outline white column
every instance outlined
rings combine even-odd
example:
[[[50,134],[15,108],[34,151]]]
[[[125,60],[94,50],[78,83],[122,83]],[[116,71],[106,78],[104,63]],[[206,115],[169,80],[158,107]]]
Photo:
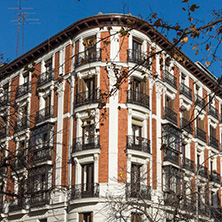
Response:
[[[109,98],[109,143],[108,154],[109,158],[108,162],[109,166],[108,167],[108,171],[109,183],[116,181],[117,182],[116,180],[118,176],[118,90],[114,95]],[[115,84],[116,80],[115,76],[113,72],[113,68],[109,69],[109,78],[110,90],[112,89],[114,84]]]
[[[57,133],[56,146],[56,158],[55,163],[56,167],[55,176],[55,185],[59,186],[60,184],[61,186],[61,175],[62,161],[62,157],[63,131],[63,115],[64,97],[64,82],[58,85],[57,94],[58,92],[58,99],[57,122],[57,130],[56,135]]]

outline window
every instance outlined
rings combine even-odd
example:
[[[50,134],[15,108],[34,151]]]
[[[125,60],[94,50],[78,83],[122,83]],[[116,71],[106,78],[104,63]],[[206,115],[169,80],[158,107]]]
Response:
[[[84,39],[83,43],[85,48],[85,59],[88,60],[94,60],[92,59],[96,58],[96,36],[91,36],[91,37]]]
[[[135,38],[133,38],[132,53],[133,58],[136,60],[141,60],[141,50],[142,42],[139,40]]]
[[[148,99],[146,95],[147,95],[147,88],[146,81],[140,79],[132,76],[131,79],[131,90],[130,97],[132,101],[133,102],[141,104],[145,104],[144,105],[149,103]]]
[[[45,107],[45,113],[44,113],[46,118],[50,116],[51,112],[51,94],[47,95],[44,99]]]
[[[173,101],[170,97],[166,96],[166,103],[165,107],[171,110],[174,110],[174,99]]]
[[[198,116],[197,121],[197,128],[198,128],[204,131],[204,120],[201,120]]]
[[[88,119],[84,121],[83,120],[82,131],[83,138],[82,136],[83,144],[84,145],[89,145],[94,144],[95,128],[94,126],[95,124],[93,119]]]
[[[76,99],[75,103],[80,105],[89,103],[94,102],[96,102],[99,98],[97,92],[97,75],[88,75],[88,77],[83,79],[78,79],[78,88]]]
[[[2,116],[0,116],[0,137],[3,136],[7,135],[6,134],[6,118]]]
[[[141,141],[142,133],[142,126],[140,125],[134,125],[133,123],[132,127],[133,133],[133,141],[135,145],[137,145],[141,144],[142,140]],[[135,123],[135,120],[134,121]]]
[[[142,222],[142,215],[139,213],[131,213],[131,222]]]
[[[45,61],[45,68],[47,73],[50,73],[52,70],[52,58],[51,58]]]
[[[94,193],[94,164],[92,163],[88,164],[86,164],[82,165],[82,185],[81,189],[82,193],[82,197],[86,197],[90,196],[89,197],[93,195]]]
[[[86,213],[80,213],[79,216],[79,222],[92,222],[93,220],[93,212],[88,212]]]
[[[216,138],[216,128],[213,128],[211,125],[210,128],[210,136],[214,138]]]
[[[171,166],[165,166],[167,167],[163,167],[163,190],[168,192],[179,193],[181,189],[181,181],[180,174],[179,170],[175,167]]]
[[[29,82],[29,72],[25,72],[23,75],[23,79],[25,85],[26,84]]]
[[[133,164],[132,163],[131,170],[131,197],[138,197],[140,194],[140,180],[141,180],[140,176],[141,172],[141,165]]]

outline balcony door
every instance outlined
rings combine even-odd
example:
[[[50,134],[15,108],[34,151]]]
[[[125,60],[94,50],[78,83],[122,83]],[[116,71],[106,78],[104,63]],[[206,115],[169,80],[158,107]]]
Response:
[[[94,146],[94,138],[95,134],[94,121],[92,120],[87,120],[83,122],[82,132],[83,138],[82,136],[83,149],[85,148],[83,147]]]
[[[142,126],[140,125],[134,125],[133,123],[132,127],[133,133],[133,144],[137,146],[141,145],[142,141]]]
[[[88,38],[84,39],[83,43],[85,47],[85,60],[89,62],[89,61],[93,61],[96,57],[96,36],[91,36]]]
[[[132,163],[131,170],[131,197],[138,197],[140,193],[140,184],[141,180],[140,176],[141,172],[141,165],[133,164]]]
[[[133,59],[137,61],[141,61],[142,57],[141,59],[141,54],[142,42],[134,38],[133,40],[132,51],[132,55]]]
[[[94,192],[94,165],[95,164],[92,163],[88,164],[82,165],[82,182],[81,187],[82,197],[89,197],[93,196]]]
[[[93,78],[85,79],[85,94],[86,100],[93,101],[95,94],[94,96],[95,88],[95,76],[91,77]]]

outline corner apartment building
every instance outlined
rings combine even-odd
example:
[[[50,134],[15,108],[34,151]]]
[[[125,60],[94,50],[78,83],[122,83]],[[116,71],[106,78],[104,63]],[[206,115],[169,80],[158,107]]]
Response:
[[[181,211],[185,209],[187,215],[194,215],[194,209],[189,208],[195,200],[195,175],[198,170],[199,213],[200,220],[209,220],[213,208],[220,212],[221,204],[221,163],[220,150],[222,130],[222,89],[217,80],[202,64],[193,62],[176,48],[175,52],[184,59],[179,61],[168,51],[172,43],[142,19],[130,15],[114,14],[103,14],[82,19],[73,24],[0,69],[0,122],[1,126],[0,133],[1,154],[0,181],[1,186],[0,205],[2,221],[37,221],[42,222],[63,221],[90,222],[108,221],[107,198],[110,194],[117,195],[117,189],[126,183],[128,197],[134,199],[142,195],[148,206],[153,206],[161,197],[167,210],[161,208],[158,218],[169,222],[172,218],[174,203],[177,194],[183,194]],[[138,210],[133,209],[124,213],[129,221],[140,221],[145,218]],[[120,85],[116,84],[120,76],[123,77]],[[190,185],[191,189],[186,189],[186,184]],[[161,50],[161,53],[150,55]],[[110,91],[112,96],[107,96]]]

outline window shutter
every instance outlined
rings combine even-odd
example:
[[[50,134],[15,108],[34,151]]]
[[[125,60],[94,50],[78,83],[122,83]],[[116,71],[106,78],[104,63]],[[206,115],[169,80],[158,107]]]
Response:
[[[83,214],[79,214],[79,222],[83,222]]]
[[[135,77],[131,76],[130,81],[131,87],[130,87],[134,92],[134,78]]]
[[[82,91],[82,79],[78,79],[78,93],[81,93]]]
[[[91,212],[91,222],[93,222],[93,212]]]
[[[98,75],[95,75],[94,78],[95,78],[94,85],[94,89],[97,89],[97,81]]]

